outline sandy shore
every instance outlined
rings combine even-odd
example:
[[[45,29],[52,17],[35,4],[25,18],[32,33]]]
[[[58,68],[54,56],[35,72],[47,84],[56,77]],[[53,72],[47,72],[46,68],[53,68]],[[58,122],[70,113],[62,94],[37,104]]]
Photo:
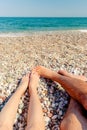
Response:
[[[28,72],[34,67],[38,65],[42,65],[55,71],[57,71],[62,68],[67,70],[76,74],[83,74],[87,77],[87,32],[75,31],[60,31],[56,32],[52,32],[46,33],[47,32],[41,33],[36,33],[26,36],[0,36],[0,95],[2,95],[8,97],[15,88],[16,90],[18,80],[26,73]],[[61,120],[63,117],[67,107],[68,103],[68,98],[69,98],[65,91],[61,89],[60,85],[53,83],[51,83],[51,81],[43,79],[41,79],[40,85],[38,89],[39,96],[42,103],[42,107],[44,112],[44,116],[46,124],[46,130],[56,130],[59,125]],[[28,95],[26,91],[25,98],[24,97],[21,99],[19,109],[17,114],[17,118],[15,122],[14,129],[17,130],[19,129],[24,130],[24,129],[26,125],[27,109],[28,99]],[[3,107],[3,103],[1,100],[1,108]]]

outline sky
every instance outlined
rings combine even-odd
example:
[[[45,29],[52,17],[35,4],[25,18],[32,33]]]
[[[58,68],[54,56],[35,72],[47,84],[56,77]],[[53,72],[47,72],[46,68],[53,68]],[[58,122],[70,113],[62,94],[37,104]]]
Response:
[[[9,17],[13,16],[28,17],[87,17],[87,0],[0,0],[0,14],[1,18],[3,16]]]

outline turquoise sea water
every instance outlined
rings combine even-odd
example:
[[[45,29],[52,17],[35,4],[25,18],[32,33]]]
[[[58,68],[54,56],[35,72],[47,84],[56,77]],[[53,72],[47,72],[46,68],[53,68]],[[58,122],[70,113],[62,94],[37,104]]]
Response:
[[[34,17],[0,17],[0,33],[4,33],[13,32],[11,33],[23,32],[38,31],[47,31],[62,30],[74,30],[83,29],[87,29],[87,18],[58,18],[60,17],[56,18],[52,18],[48,17],[50,18],[44,17],[45,18],[41,17],[36,18]]]

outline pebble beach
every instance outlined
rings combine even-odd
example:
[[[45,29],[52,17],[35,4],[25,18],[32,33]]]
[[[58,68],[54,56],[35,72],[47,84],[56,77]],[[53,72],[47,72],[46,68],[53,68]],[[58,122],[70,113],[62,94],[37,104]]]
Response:
[[[1,98],[0,101],[0,110],[2,109],[7,101],[14,92],[18,86],[17,84],[23,76],[25,74],[29,72],[36,66],[41,65],[46,67],[57,72],[60,69],[64,69],[76,75],[80,75],[82,74],[86,76],[87,78],[87,32],[80,31],[76,31],[72,30],[74,31],[65,31],[41,32],[37,32],[25,35],[0,35],[0,96],[2,96],[6,97],[5,101],[4,102]],[[70,98],[70,97],[62,87],[61,85],[52,81],[48,79],[40,78],[40,80],[38,88],[38,93],[41,103],[44,115],[45,126],[46,130],[60,130],[59,127],[60,123],[64,116],[69,104]],[[25,95],[21,98],[14,124],[14,130],[25,130],[27,118],[27,112],[29,101],[29,95],[27,91],[26,91]]]

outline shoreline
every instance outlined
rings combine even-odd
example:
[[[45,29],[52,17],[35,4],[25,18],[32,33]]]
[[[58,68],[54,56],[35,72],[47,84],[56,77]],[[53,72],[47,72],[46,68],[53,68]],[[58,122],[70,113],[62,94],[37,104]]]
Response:
[[[69,33],[73,32],[71,33],[77,33],[75,32],[79,33],[77,32],[82,33],[87,33],[87,29],[79,29],[77,30],[59,30],[45,31],[32,31],[18,32],[8,32],[2,33],[4,32],[1,33],[0,31],[0,37],[21,37],[35,35],[48,34],[64,33],[71,32]]]

